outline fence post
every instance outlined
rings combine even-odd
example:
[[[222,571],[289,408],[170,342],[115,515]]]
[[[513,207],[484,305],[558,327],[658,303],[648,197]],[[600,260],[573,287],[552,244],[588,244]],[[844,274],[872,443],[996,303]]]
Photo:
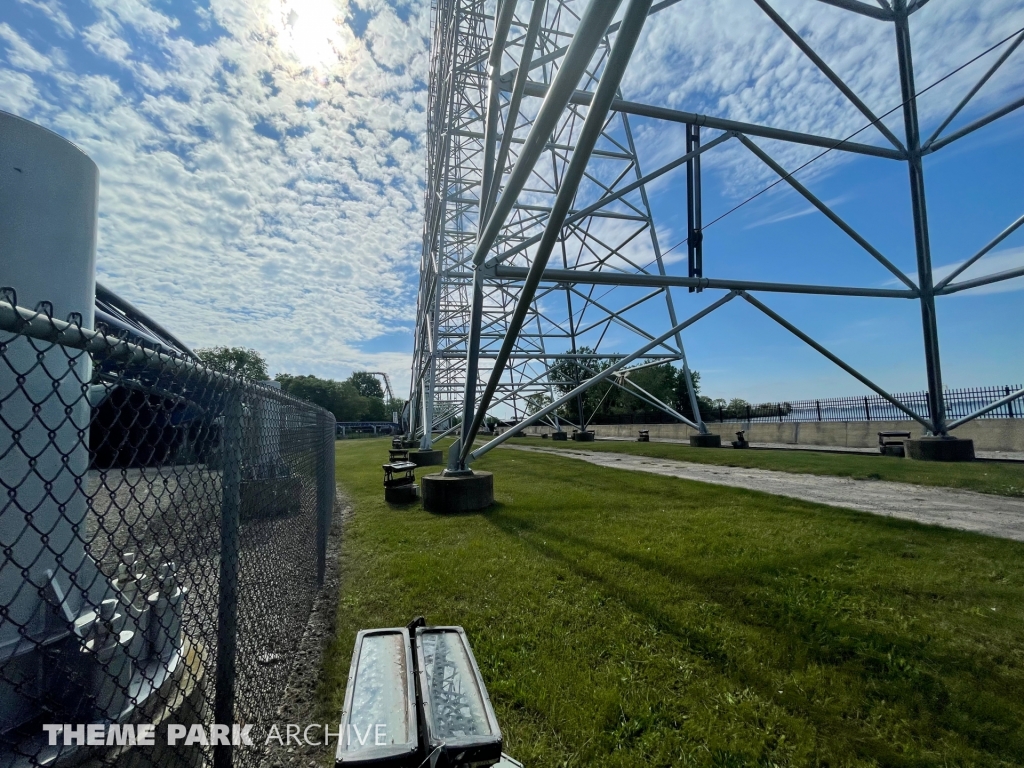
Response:
[[[868,397],[864,396],[864,403],[866,418],[867,422],[871,420],[871,416],[870,411]]]
[[[317,463],[317,584],[322,588],[325,578],[327,541],[332,515],[334,480],[334,428],[325,412],[318,412],[317,423],[319,433]]]
[[[815,401],[817,416],[817,421],[822,421],[821,407],[819,399]]]
[[[1015,418],[1015,415],[1013,405],[1013,400],[1007,402],[1007,407],[1009,418]],[[1011,390],[1009,386],[1006,386],[1004,392],[1005,392],[1005,396],[1009,396],[1011,394]]]
[[[239,529],[243,431],[242,427],[243,391],[233,388],[227,395],[222,436],[222,496],[216,672],[216,685],[214,707],[214,723],[231,726],[235,721],[234,710],[237,640]],[[213,768],[233,768],[233,751],[231,745],[218,745],[213,748]]]

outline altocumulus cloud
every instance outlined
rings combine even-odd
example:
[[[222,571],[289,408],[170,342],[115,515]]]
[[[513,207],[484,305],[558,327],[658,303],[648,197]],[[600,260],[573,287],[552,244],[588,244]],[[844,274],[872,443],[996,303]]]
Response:
[[[711,2],[680,2],[659,13],[656,23],[648,23],[623,80],[624,97],[691,111],[840,138],[865,128],[868,121],[751,0],[715,0]],[[879,117],[901,104],[893,25],[809,0],[772,0],[771,5]],[[1023,0],[951,1],[930,3],[911,17],[916,82],[919,92],[1024,25]],[[996,52],[940,84],[919,99],[923,136],[927,137],[935,123],[942,119],[998,56]],[[727,189],[735,196],[745,196],[778,178],[745,150],[731,144],[706,162],[722,170]],[[652,168],[684,152],[684,129],[640,122],[636,139]],[[1020,94],[1019,66],[1009,62],[980,91],[963,117],[976,116]],[[755,141],[790,170],[820,153],[821,149],[759,139]],[[833,152],[800,174],[803,180],[828,172],[844,158]],[[868,127],[856,135],[857,142],[891,146],[876,128]],[[882,121],[898,138],[903,135],[902,112],[897,110]]]
[[[0,107],[41,123],[80,144],[102,170],[99,266],[101,279],[145,307],[195,345],[223,343],[253,345],[268,354],[272,369],[340,376],[355,367],[373,366],[408,382],[408,355],[380,351],[382,336],[412,331],[422,209],[429,9],[424,0],[0,0]],[[648,24],[622,84],[625,98],[838,137],[860,129],[867,121],[750,0],[676,3]],[[892,27],[808,0],[775,0],[773,5],[879,115],[900,103]],[[1024,24],[1024,0],[930,3],[912,18],[918,86],[928,85]],[[776,177],[745,151],[732,145],[706,160],[732,197],[744,197]],[[646,169],[668,161],[683,151],[682,127],[637,120],[634,131]],[[992,60],[992,56],[922,96],[919,104],[926,127],[943,117]],[[1007,64],[975,98],[964,120],[1020,92],[1018,69]],[[784,165],[792,169],[821,150],[759,140]],[[834,153],[800,174],[804,180],[829,172],[841,158]],[[885,145],[880,133],[868,128],[857,140]],[[902,133],[898,112],[885,121],[898,136]]]
[[[426,3],[329,0],[218,0],[170,3],[153,0],[91,0],[69,4],[48,0],[5,0],[0,26],[0,107],[47,126],[81,146],[101,167],[99,277],[196,345],[227,344],[254,346],[267,354],[272,369],[340,376],[354,368],[370,366],[407,378],[407,355],[365,350],[384,334],[411,330],[422,213],[428,19]]]

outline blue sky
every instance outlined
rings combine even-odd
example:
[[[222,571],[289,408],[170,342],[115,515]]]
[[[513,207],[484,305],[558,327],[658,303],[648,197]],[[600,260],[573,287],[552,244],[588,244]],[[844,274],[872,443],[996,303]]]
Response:
[[[407,387],[421,234],[429,12],[425,2],[329,0],[6,0],[0,4],[0,108],[43,124],[80,145],[101,167],[99,278],[196,346],[219,344],[254,346],[268,356],[271,370],[341,377],[360,367],[391,372],[400,390]],[[748,0],[686,1],[662,13],[648,26],[622,86],[627,98],[835,136],[850,134],[865,121]],[[706,276],[888,286],[893,278],[796,194],[781,185],[709,228],[705,241]],[[928,158],[926,169],[936,269],[966,258],[1024,211],[1024,109]],[[864,388],[748,306],[735,302],[685,335],[690,363],[702,372],[706,394],[759,400],[857,394]],[[771,296],[762,299],[892,391],[924,386],[919,311],[911,301]],[[945,382],[952,386],[1022,382],[1023,280],[939,300]],[[828,156],[798,176],[908,274],[915,267],[905,164]],[[891,27],[806,0],[779,0],[775,6],[877,113],[900,103]],[[926,86],[1024,25],[1024,0],[935,0],[912,18],[919,88]],[[705,159],[705,221],[710,221],[774,180],[771,172],[736,145]],[[1024,93],[1022,46],[955,122],[952,129]],[[994,60],[997,50],[920,98],[925,136]],[[680,128],[637,119],[633,124],[642,163],[648,171],[682,152]],[[661,242],[669,248],[685,233],[679,173],[651,192]],[[1023,229],[999,245],[968,276],[1024,265]],[[782,165],[792,169],[817,152],[759,140]],[[680,314],[694,312],[718,294],[679,294]],[[898,112],[886,124],[902,136]],[[869,129],[863,141],[885,142]]]

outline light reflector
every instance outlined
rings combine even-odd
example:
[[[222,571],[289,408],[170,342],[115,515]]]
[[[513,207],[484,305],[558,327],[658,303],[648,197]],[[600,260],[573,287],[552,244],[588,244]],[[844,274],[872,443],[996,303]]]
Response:
[[[348,679],[335,764],[342,766],[406,766],[416,759],[419,738],[416,714],[415,680],[409,631],[403,628],[365,630],[358,633]]]
[[[458,756],[458,764],[487,766],[497,763],[501,758],[502,737],[484,683],[462,627],[421,627],[416,629],[416,650],[427,753],[442,745],[449,756]]]

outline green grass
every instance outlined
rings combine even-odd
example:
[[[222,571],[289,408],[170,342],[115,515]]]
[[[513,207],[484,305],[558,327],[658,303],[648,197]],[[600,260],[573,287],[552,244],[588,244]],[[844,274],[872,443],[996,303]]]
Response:
[[[511,444],[548,448],[613,452],[725,466],[767,469],[795,473],[839,476],[867,480],[882,480],[957,488],[1005,496],[1024,497],[1024,463],[975,462],[971,463],[944,463],[922,462],[876,454],[843,454],[798,450],[748,450],[692,448],[686,444],[664,443],[643,443],[620,441],[601,441],[593,443],[557,442],[532,438],[518,439]]]
[[[460,624],[468,632],[505,736],[506,750],[532,768],[564,766],[1007,766],[1024,764],[1024,545],[746,491],[594,466],[555,456],[496,450],[476,465],[495,472],[496,505],[484,514],[437,517],[416,506],[394,509],[383,503],[380,467],[388,442],[380,440],[337,445],[337,477],[355,505],[345,531],[337,640],[328,650],[320,691],[325,718],[340,713],[354,635],[359,628],[402,625],[420,613],[432,624]]]

